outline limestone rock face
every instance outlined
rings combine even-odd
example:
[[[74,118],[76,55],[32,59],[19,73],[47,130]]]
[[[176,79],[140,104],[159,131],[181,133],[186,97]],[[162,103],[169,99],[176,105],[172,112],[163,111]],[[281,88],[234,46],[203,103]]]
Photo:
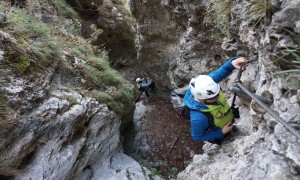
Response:
[[[4,92],[8,95],[10,103],[16,104],[16,114],[11,114],[13,121],[13,128],[1,131],[1,161],[8,165],[21,163],[26,165],[26,171],[19,172],[15,179],[42,179],[46,177],[49,179],[64,179],[75,178],[80,179],[90,177],[87,179],[97,179],[98,176],[110,178],[122,178],[131,177],[134,179],[142,179],[146,178],[149,171],[145,169],[132,159],[122,153],[122,147],[120,143],[120,126],[122,121],[115,113],[111,112],[105,104],[101,104],[93,98],[86,97],[79,93],[62,87],[61,84],[57,84],[61,78],[59,74],[53,75],[54,69],[49,68],[44,75],[32,82],[29,82],[23,78],[11,77],[9,86],[4,87]],[[10,175],[11,171],[5,174]],[[19,110],[23,114],[18,114]]]
[[[186,1],[180,0],[131,0],[129,3],[132,13],[124,5],[125,0],[79,0],[73,1],[67,0],[83,17],[81,33],[95,45],[110,50],[111,65],[125,74],[129,78],[140,75],[143,71],[157,84],[159,96],[167,97],[171,89],[186,85],[192,77],[201,74],[207,74],[221,65],[229,58],[241,54],[250,60],[242,76],[243,85],[252,92],[268,97],[272,102],[269,106],[273,112],[299,131],[300,105],[299,75],[290,73],[273,74],[283,69],[288,70],[298,68],[291,60],[299,57],[300,9],[300,0],[270,0],[266,12],[248,16],[248,10],[254,7],[248,0],[234,1],[222,1],[214,0],[215,3],[230,2],[230,8],[227,14],[230,26],[228,32],[216,38],[213,24],[207,13],[211,1],[195,0]],[[51,59],[50,63],[41,71],[34,71],[26,75],[17,75],[6,68],[1,68],[1,91],[0,102],[5,97],[10,106],[6,107],[8,119],[5,127],[0,120],[0,170],[2,174],[17,179],[100,179],[152,179],[149,171],[127,156],[123,154],[120,139],[120,126],[124,120],[108,108],[106,104],[97,101],[88,95],[67,87],[69,85],[76,86],[82,79],[76,77],[70,69],[61,69],[61,61],[69,55],[66,50],[61,58],[55,53],[39,60]],[[300,155],[300,141],[281,124],[255,102],[240,96],[236,102],[240,107],[241,117],[236,124],[238,130],[233,139],[228,139],[220,146],[207,143],[204,147],[204,154],[195,155],[193,161],[186,169],[178,175],[178,179],[299,179]],[[36,13],[31,15],[46,22],[58,22],[63,21],[65,25],[71,25],[70,20],[59,19],[54,10],[52,1],[43,0],[27,6]],[[0,30],[0,37],[3,44],[0,48],[0,62],[4,61],[9,51],[7,47],[24,54],[34,54],[30,49],[17,46],[17,41],[7,33]],[[220,84],[229,99],[228,87],[234,84],[236,72]],[[103,32],[95,35],[91,25],[101,28]],[[71,39],[63,25],[60,32]],[[44,44],[37,36],[32,43]],[[142,131],[136,140],[144,142]],[[147,152],[148,146],[139,150]],[[3,42],[9,42],[11,46],[5,46]],[[144,109],[142,110],[136,116],[142,116]],[[139,119],[135,119],[136,125],[140,125]],[[74,62],[81,61],[80,58],[74,58]],[[137,19],[133,20],[132,15]]]
[[[135,20],[131,14],[127,0],[101,0],[97,1],[91,0],[79,0],[75,1],[69,0],[67,1],[80,13],[83,20],[81,30],[83,36],[87,38],[93,36],[95,36],[92,27],[94,26],[103,30],[103,31],[93,38],[92,43],[100,47],[104,47],[109,50],[110,60],[112,66],[117,69],[122,70],[126,67],[128,69],[132,67],[132,63],[135,63],[132,60],[136,58],[135,45],[136,38],[135,27]]]
[[[30,39],[22,39],[22,42],[18,42],[10,31],[6,32],[1,29],[0,34],[1,42],[5,40],[7,44],[2,44],[0,48],[1,74],[1,91],[0,147],[0,178],[25,179],[97,179],[101,178],[106,179],[150,179],[150,172],[145,168],[140,166],[136,161],[124,154],[120,140],[120,127],[126,118],[114,112],[104,103],[100,103],[90,92],[86,93],[79,84],[87,80],[76,72],[76,63],[83,62],[82,58],[71,55],[66,41],[64,48],[56,54],[46,45],[47,41],[39,36],[34,36]],[[43,0],[30,4],[31,0],[25,7],[31,8],[32,18],[40,20],[44,23],[54,23],[58,34],[64,34],[68,39],[76,36],[68,32],[68,25],[73,25],[72,20],[59,16],[55,9],[52,1]],[[20,62],[19,75],[8,66],[2,67],[3,62],[16,61],[16,57],[24,61]],[[36,54],[32,47],[41,47],[43,53]],[[129,22],[120,19],[114,24],[118,30],[120,23]],[[101,13],[109,14],[111,9],[101,9]],[[28,73],[25,65],[30,64],[33,68]],[[133,102],[132,107],[128,106],[128,118],[133,107]],[[73,64],[61,65],[71,59]],[[3,4],[8,7],[12,4],[1,2],[1,9]],[[36,68],[35,63],[48,62],[50,64],[39,64]],[[112,26],[108,21],[103,25]],[[124,26],[128,33],[132,30]],[[3,105],[4,98],[7,106]],[[6,119],[3,118],[5,109]],[[37,59],[28,59],[35,56]],[[111,17],[111,21],[116,20]]]
[[[200,73],[206,73],[221,64],[220,60],[226,58],[224,50],[220,52],[221,42],[214,42],[209,40],[209,29],[204,24],[204,16],[206,4],[199,1],[163,1],[159,0],[149,1],[132,0],[131,3],[133,14],[137,19],[138,25],[137,31],[139,35],[138,54],[138,68],[147,73],[153,79],[157,82],[157,86],[163,90],[171,89],[175,87],[184,85],[195,75]]]

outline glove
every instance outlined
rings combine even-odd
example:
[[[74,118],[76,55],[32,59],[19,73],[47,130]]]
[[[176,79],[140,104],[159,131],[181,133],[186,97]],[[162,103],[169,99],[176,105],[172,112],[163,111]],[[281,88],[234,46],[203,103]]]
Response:
[[[232,110],[234,118],[238,119],[239,117],[240,119],[239,107],[234,107],[236,106],[232,107]]]

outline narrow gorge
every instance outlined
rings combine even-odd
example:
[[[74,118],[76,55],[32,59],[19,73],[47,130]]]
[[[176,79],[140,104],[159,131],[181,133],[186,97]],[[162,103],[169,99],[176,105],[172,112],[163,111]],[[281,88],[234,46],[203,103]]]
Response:
[[[300,130],[300,69],[300,0],[110,0],[2,0],[0,4],[0,50],[1,72],[0,117],[0,179],[14,179],[18,180],[39,179],[111,180],[118,179],[180,179],[184,180],[205,179],[270,179],[279,180],[286,179],[297,180],[300,175],[300,141],[296,135]],[[242,84],[251,92],[269,99],[268,107],[272,110],[271,114],[256,101],[246,96],[237,96],[236,103],[240,110],[241,118],[236,121],[237,130],[222,145],[212,144],[208,142],[196,142],[191,139],[189,121],[179,121],[171,104],[169,96],[172,90],[187,85],[192,78],[215,70],[228,59],[238,55],[247,58],[248,62],[241,78]],[[135,99],[139,92],[135,86],[135,79],[143,74],[156,83],[156,91],[151,93],[150,98],[143,96],[139,102],[135,103]],[[233,99],[233,93],[229,90],[236,84],[237,69],[231,75],[219,84],[230,103]],[[280,123],[274,116],[284,119],[284,124]],[[287,129],[285,124],[293,128],[294,133]]]

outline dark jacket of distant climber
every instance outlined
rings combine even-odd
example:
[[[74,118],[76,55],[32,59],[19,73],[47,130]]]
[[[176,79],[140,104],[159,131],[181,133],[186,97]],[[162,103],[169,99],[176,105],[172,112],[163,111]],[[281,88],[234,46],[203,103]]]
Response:
[[[135,101],[136,102],[138,102],[140,99],[141,95],[145,92],[146,96],[149,97],[150,97],[150,95],[148,91],[149,89],[153,89],[154,87],[154,82],[150,81],[145,82],[143,77],[141,80],[141,78],[137,78],[136,81],[137,84],[136,85],[137,87],[141,92]]]

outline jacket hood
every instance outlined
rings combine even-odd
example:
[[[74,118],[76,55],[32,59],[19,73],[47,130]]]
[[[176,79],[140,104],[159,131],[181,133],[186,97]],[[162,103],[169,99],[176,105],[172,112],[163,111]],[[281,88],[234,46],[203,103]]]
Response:
[[[203,109],[208,109],[208,107],[198,101],[194,100],[194,99],[191,93],[190,89],[189,88],[186,92],[185,97],[184,95],[184,100],[183,100],[185,105],[189,108],[195,110],[199,111]]]

